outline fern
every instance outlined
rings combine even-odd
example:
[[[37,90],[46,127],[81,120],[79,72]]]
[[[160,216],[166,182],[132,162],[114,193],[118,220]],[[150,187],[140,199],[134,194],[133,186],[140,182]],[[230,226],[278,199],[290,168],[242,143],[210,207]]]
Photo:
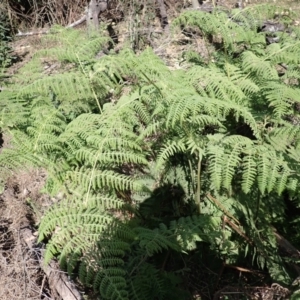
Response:
[[[273,275],[271,261],[276,259],[274,241],[270,231],[277,208],[281,219],[285,220],[283,209],[283,193],[299,197],[299,130],[288,120],[289,116],[297,117],[296,105],[298,97],[298,42],[286,36],[276,45],[267,45],[264,34],[256,32],[263,18],[275,12],[267,6],[262,6],[257,18],[255,8],[232,12],[231,19],[224,12],[216,11],[212,14],[188,11],[175,20],[174,26],[195,26],[219,48],[214,63],[189,62],[184,70],[170,70],[149,47],[139,54],[127,49],[105,56],[98,60],[94,58],[99,46],[103,47],[107,40],[95,36],[88,40],[83,34],[69,30],[52,36],[55,47],[36,54],[33,59],[12,81],[12,90],[0,95],[2,128],[12,136],[12,147],[1,153],[0,165],[9,170],[26,165],[47,168],[48,174],[45,190],[52,195],[61,190],[65,192],[64,199],[46,212],[39,227],[39,241],[47,240],[46,261],[57,257],[63,268],[75,276],[79,267],[79,279],[86,285],[94,288],[102,299],[167,299],[170,295],[167,289],[172,273],[181,278],[179,270],[190,264],[198,254],[209,247],[215,262],[219,257],[235,265],[242,256],[262,268],[269,265]],[[62,74],[40,76],[42,68],[41,55],[59,61]],[[278,72],[279,64],[290,65],[283,75]],[[175,278],[170,287],[181,289]],[[26,77],[28,66],[32,68],[32,76]],[[56,45],[71,45],[67,50],[61,49]],[[12,121],[6,116],[16,116]]]

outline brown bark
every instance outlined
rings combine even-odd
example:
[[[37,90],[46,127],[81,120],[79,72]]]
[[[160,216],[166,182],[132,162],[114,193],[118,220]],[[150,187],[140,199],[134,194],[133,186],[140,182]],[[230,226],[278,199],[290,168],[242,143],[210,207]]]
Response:
[[[99,14],[107,9],[108,1],[106,0],[91,0],[89,3],[88,7],[87,16],[87,22],[88,28],[94,30],[98,30],[99,26]]]
[[[291,243],[282,236],[275,231],[277,230],[273,228],[277,243],[280,250],[286,253],[286,255],[295,259],[299,260],[300,256],[300,253],[298,249],[294,247]],[[294,263],[291,263],[292,266],[299,276],[300,274],[300,267]]]

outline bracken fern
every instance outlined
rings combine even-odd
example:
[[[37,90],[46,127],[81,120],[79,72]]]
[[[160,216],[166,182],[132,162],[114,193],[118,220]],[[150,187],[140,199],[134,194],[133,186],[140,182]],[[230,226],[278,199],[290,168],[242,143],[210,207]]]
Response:
[[[238,261],[239,257],[248,256],[260,267],[270,266],[270,274],[275,278],[282,275],[283,261],[275,252],[276,247],[271,228],[275,207],[283,214],[282,193],[290,193],[298,200],[299,180],[299,129],[286,119],[290,115],[298,117],[294,107],[299,97],[299,58],[298,43],[293,36],[286,36],[276,45],[267,45],[263,33],[257,33],[260,20],[251,25],[255,11],[249,10],[235,12],[231,18],[219,11],[209,14],[187,11],[174,21],[174,26],[197,26],[206,37],[222,35],[222,46],[214,63],[189,62],[186,70],[171,70],[148,48],[138,55],[127,49],[117,54],[113,53],[98,60],[94,58],[99,46],[104,45],[107,40],[95,37],[87,41],[79,33],[69,30],[52,39],[71,46],[66,50],[56,47],[35,55],[32,62],[32,76],[23,82],[21,88],[17,89],[26,67],[16,77],[11,91],[0,95],[2,129],[10,132],[13,138],[12,147],[1,153],[0,164],[10,170],[26,164],[47,168],[49,177],[44,190],[51,194],[64,191],[65,198],[50,208],[41,221],[39,229],[39,241],[47,240],[46,262],[56,256],[71,275],[79,268],[79,279],[88,286],[93,286],[103,299],[189,299],[177,284],[181,277],[173,274],[182,255],[192,255],[207,244],[217,257],[225,256],[229,263]],[[66,64],[73,63],[68,72],[36,79],[41,67],[38,59],[44,54]],[[290,66],[284,75],[280,75],[278,69],[283,62]],[[264,6],[260,11],[263,16],[274,11]],[[171,297],[170,285],[179,293]],[[17,116],[11,121],[6,113]],[[85,51],[91,46],[93,51]]]

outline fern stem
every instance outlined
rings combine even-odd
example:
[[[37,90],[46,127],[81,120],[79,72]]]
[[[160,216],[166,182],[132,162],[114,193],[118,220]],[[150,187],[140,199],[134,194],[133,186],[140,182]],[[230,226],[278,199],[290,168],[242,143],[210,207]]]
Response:
[[[141,265],[147,260],[148,256],[149,255],[146,255],[143,257],[142,258],[138,264],[132,269],[129,275],[129,277],[132,276],[132,275],[140,266]]]
[[[161,267],[161,270],[165,270],[165,267],[167,262],[169,258],[171,253],[169,249],[165,257],[165,258]]]
[[[258,219],[259,214],[260,204],[261,198],[259,194],[258,195],[257,204],[256,211],[256,215],[254,221],[255,223]]]
[[[194,172],[192,167],[192,163],[190,159],[188,159],[189,169],[190,167],[190,173],[193,191],[193,193],[196,193],[195,184],[195,182],[194,177],[195,179]]]
[[[102,113],[101,105],[100,104],[97,96],[95,92],[93,86],[92,88],[93,94],[97,103],[97,105],[99,109],[100,113]]]
[[[200,177],[201,173],[201,163],[202,161],[200,153],[199,155],[198,165],[197,176],[197,189],[195,197],[195,202],[198,207],[198,211],[200,215],[201,212],[201,201],[200,197],[201,183]]]
[[[96,101],[97,105],[99,109],[99,112],[102,113],[101,105],[100,104],[98,98],[92,85],[91,83],[91,86],[90,86]],[[89,77],[82,64],[82,62],[79,57],[77,53],[76,54],[77,58],[80,66],[83,73],[86,77]]]
[[[90,193],[92,187],[92,183],[93,177],[95,172],[98,159],[98,158],[100,154],[101,153],[97,154],[97,159],[95,159],[95,162],[92,169],[91,175],[89,181],[88,189],[86,195],[84,205],[88,206],[87,205]]]
[[[300,41],[297,42],[293,43],[295,44],[288,44],[288,45],[283,47],[274,53],[275,52],[271,52],[271,54],[270,54],[264,58],[264,61],[266,61],[276,54],[280,53],[291,47],[295,47],[300,44]]]

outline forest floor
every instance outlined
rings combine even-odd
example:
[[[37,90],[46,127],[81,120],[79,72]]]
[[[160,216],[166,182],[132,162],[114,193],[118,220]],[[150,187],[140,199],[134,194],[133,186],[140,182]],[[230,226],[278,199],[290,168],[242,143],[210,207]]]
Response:
[[[0,184],[0,295],[0,300],[12,300],[19,299],[24,300],[45,299],[58,300],[62,298],[52,289],[41,264],[41,245],[36,245],[37,233],[37,226],[40,218],[44,210],[51,206],[54,200],[40,192],[46,179],[46,173],[42,170],[24,170],[9,176],[5,183]],[[157,40],[157,45],[163,45],[156,49],[158,55],[162,57],[171,68],[176,68],[180,62],[182,52],[192,49],[195,49],[205,57],[209,56],[210,50],[204,40],[196,36],[189,38],[178,32],[178,35],[164,44]],[[17,70],[28,62],[37,49],[41,49],[43,47],[40,34],[39,35],[16,39],[12,45],[15,55],[18,58],[13,65],[9,68],[7,73],[10,75],[16,74]],[[289,5],[294,9],[300,9],[300,4],[294,1]],[[7,147],[10,143],[4,139],[3,148]]]
[[[30,247],[31,243],[30,239],[36,239],[37,233],[35,225],[36,223],[36,214],[33,209],[29,204],[29,199],[33,199],[37,206],[40,202],[43,206],[48,200],[40,192],[44,182],[45,174],[38,170],[29,170],[16,173],[7,180],[4,190],[0,197],[0,294],[0,299],[7,300],[22,299],[56,299],[49,287],[44,273],[40,265],[40,252],[36,246]],[[27,230],[31,231],[32,237],[25,234]]]

